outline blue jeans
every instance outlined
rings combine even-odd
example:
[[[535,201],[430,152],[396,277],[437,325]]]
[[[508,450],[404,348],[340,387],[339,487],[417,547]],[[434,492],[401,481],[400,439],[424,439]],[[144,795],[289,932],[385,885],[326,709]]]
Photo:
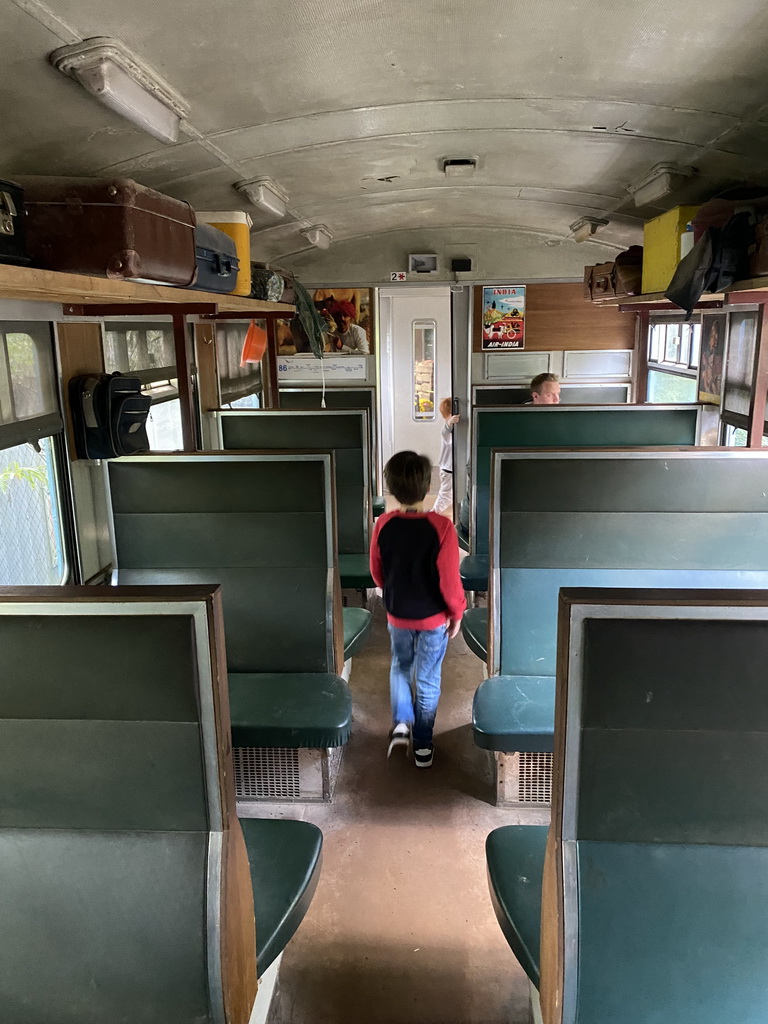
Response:
[[[414,747],[421,750],[431,744],[436,713],[441,691],[441,668],[448,641],[447,624],[431,630],[413,630],[388,625],[391,638],[392,658],[390,676],[390,689],[393,723],[406,723],[413,726],[412,732]]]

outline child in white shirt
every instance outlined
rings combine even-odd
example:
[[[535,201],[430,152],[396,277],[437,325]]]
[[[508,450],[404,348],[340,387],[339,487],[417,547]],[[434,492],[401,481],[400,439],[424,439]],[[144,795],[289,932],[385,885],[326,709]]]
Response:
[[[438,464],[440,472],[440,489],[433,507],[432,512],[442,513],[451,507],[453,502],[452,479],[453,460],[452,455],[453,426],[461,419],[458,415],[451,415],[452,403],[452,398],[445,398],[440,401],[439,408],[444,420],[440,458]]]

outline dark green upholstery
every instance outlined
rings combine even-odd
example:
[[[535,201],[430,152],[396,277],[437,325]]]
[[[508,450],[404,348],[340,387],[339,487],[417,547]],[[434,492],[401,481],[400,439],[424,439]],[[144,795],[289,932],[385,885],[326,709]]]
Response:
[[[230,685],[240,694],[242,675],[256,688],[263,679],[265,686],[248,706],[253,717],[246,721],[241,707],[237,726],[271,735],[275,746],[297,746],[297,735],[348,736],[348,721],[339,710],[337,697],[324,695],[336,665],[330,615],[333,604],[333,546],[330,534],[331,456],[326,454],[202,454],[140,457],[109,462],[119,583],[221,583]],[[273,677],[282,675],[304,679],[316,678],[317,700],[306,704],[304,720],[282,718],[281,695]],[[318,703],[328,700],[327,716],[320,716]],[[349,701],[347,685],[340,680],[336,684]]]
[[[768,994],[763,967],[768,960],[768,822],[765,815],[764,768],[768,751],[768,692],[765,686],[765,659],[768,654],[768,593],[731,594],[676,591],[658,595],[651,618],[639,612],[632,591],[606,615],[602,607],[612,594],[570,592],[563,612],[571,621],[572,642],[581,659],[562,667],[568,695],[565,759],[570,802],[560,824],[564,865],[562,924],[570,937],[565,954],[564,1012],[577,1024],[645,1024],[649,1021],[695,1020],[699,1024],[737,1020],[753,1024],[768,1020]]]
[[[553,739],[555,686],[553,677],[543,676],[501,676],[489,677],[477,688],[473,702],[472,720],[475,743],[482,748],[505,752],[551,752]]]
[[[475,499],[470,530],[473,554],[488,554],[491,468],[491,453],[493,449],[530,448],[614,447],[621,448],[696,445],[699,406],[641,406],[619,405],[615,406],[580,406],[483,408],[475,410],[471,461],[474,469]]]
[[[264,747],[322,748],[341,746],[346,743],[351,733],[352,706],[349,689],[341,677],[331,674],[256,674],[236,673],[229,676],[230,710],[233,744],[237,746]]]
[[[641,453],[617,452],[497,453],[500,480],[498,516],[499,633],[491,679],[482,682],[475,699],[476,743],[494,750],[550,750],[554,719],[549,718],[549,745],[530,748],[529,717],[538,715],[541,685],[533,691],[520,679],[550,677],[552,691],[555,677],[558,593],[562,587],[757,588],[768,586],[768,501],[764,482],[768,475],[768,453],[697,451],[670,453],[650,451]],[[507,685],[498,688],[493,676],[518,679],[519,693]],[[509,703],[504,711],[502,693]]]
[[[338,556],[338,567],[341,584],[343,588],[354,589],[368,589],[376,587],[370,572],[368,553],[359,553],[357,554],[342,554]]]
[[[377,412],[376,391],[375,387],[331,387],[325,388],[297,387],[293,388],[280,389],[280,407],[284,410],[321,410],[321,401],[325,400],[325,408],[331,411],[343,409],[365,410],[368,415],[370,442],[370,466],[375,467],[377,463]]]
[[[570,405],[576,404],[587,405],[626,404],[628,400],[628,384],[617,384],[612,386],[566,385],[561,388],[560,397],[561,404]],[[476,386],[473,390],[473,406],[478,407],[493,407],[513,405],[524,405],[531,400],[530,388],[526,386]]]
[[[484,661],[487,661],[487,652],[488,640],[487,636],[488,624],[488,613],[487,608],[473,608],[466,611],[462,620],[462,633],[469,649]]]
[[[206,789],[206,774],[217,788],[215,736],[212,729],[210,674],[206,684],[197,644],[208,642],[207,620],[197,635],[193,610],[172,607],[173,595],[154,596],[170,614],[159,614],[143,601],[103,588],[62,588],[62,597],[31,596],[29,587],[20,611],[11,590],[0,595],[0,770],[4,782],[0,788],[0,1016],[4,1024],[102,1024],[117,1020],[133,1024],[212,1024],[220,1019],[212,1002],[216,953],[205,924],[220,897],[220,879],[208,854],[217,833],[221,843],[222,819]],[[205,614],[204,596],[194,606]]]
[[[386,498],[383,496],[374,495],[372,503],[373,513],[373,517],[376,518],[381,515],[386,511]]]
[[[487,592],[489,575],[489,557],[485,555],[475,555],[469,554],[464,557],[460,564],[460,574],[463,586],[466,591],[477,592]]]
[[[369,638],[372,630],[372,615],[368,610],[354,607],[344,607],[343,612],[344,640],[344,657],[346,662],[362,650]]]
[[[371,484],[369,431],[366,413],[362,410],[320,411],[282,411],[243,410],[219,413],[223,445],[227,450],[282,450],[296,452],[314,450],[334,452],[338,551],[340,555],[367,553],[369,541],[369,510],[371,498]],[[341,571],[342,586],[348,586]]]
[[[254,897],[258,973],[260,978],[292,938],[308,910],[319,880],[322,860],[322,833],[315,825],[304,821],[260,819],[242,819],[241,824],[248,853]]]
[[[539,987],[540,973],[541,894],[545,852],[548,830],[547,826],[513,826],[497,828],[486,838],[486,855],[488,878],[492,904],[503,933],[516,957],[535,987]]]

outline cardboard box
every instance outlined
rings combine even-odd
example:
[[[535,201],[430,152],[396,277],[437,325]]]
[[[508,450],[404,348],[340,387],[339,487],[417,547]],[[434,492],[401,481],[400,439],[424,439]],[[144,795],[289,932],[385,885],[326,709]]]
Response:
[[[681,236],[685,233],[686,227],[699,210],[699,206],[680,206],[644,224],[642,284],[642,294],[663,292],[668,286],[680,260],[680,248]]]

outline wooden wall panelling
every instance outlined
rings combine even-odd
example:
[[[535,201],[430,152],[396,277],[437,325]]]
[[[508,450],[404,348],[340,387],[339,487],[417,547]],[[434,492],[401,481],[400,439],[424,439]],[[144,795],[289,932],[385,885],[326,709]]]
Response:
[[[217,327],[215,323],[197,323],[195,327],[195,351],[197,371],[198,392],[201,415],[221,407],[221,402],[216,344],[216,333]]]
[[[615,307],[599,305],[584,300],[582,283],[565,283],[527,284],[525,323],[525,351],[554,351],[635,349],[635,314],[622,313]],[[481,352],[482,298],[482,286],[474,288],[474,312],[473,351]]]
[[[79,375],[105,372],[102,339],[102,329],[101,322],[59,322],[56,327],[58,338],[63,400],[69,451],[71,460],[76,460],[74,431],[71,414],[68,389],[70,379]]]

